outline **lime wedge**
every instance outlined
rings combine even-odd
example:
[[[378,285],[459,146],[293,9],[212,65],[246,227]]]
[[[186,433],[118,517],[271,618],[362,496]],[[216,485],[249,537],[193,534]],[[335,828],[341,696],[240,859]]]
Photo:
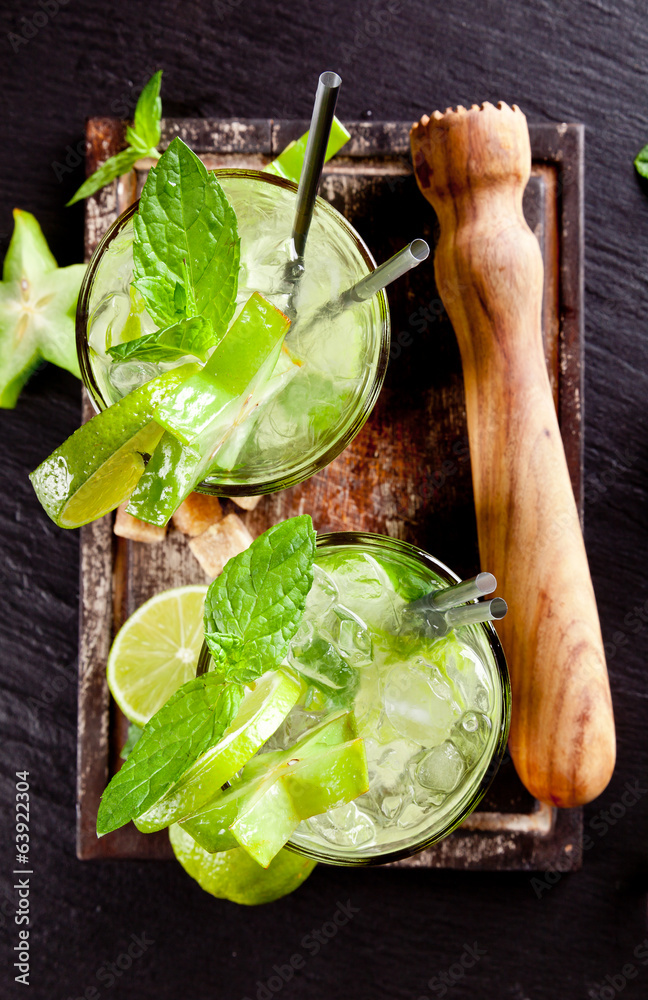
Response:
[[[57,525],[67,528],[79,527],[102,516],[115,508],[130,495],[144,471],[144,455],[153,453],[162,435],[162,429],[153,420],[153,408],[167,392],[172,391],[197,371],[197,365],[185,365],[161,375],[132,392],[112,406],[98,414],[81,427],[45,460],[29,477],[43,507]]]
[[[212,353],[202,370],[161,401],[155,410],[155,419],[183,443],[190,444],[210,427],[214,450],[236,420],[246,401],[268,378],[275,367],[290,320],[258,292],[254,292],[247,301],[239,315]]]
[[[258,757],[251,771],[219,795],[200,812],[184,820],[181,825],[206,851],[215,852],[241,846],[263,867],[267,867],[301,821],[353,799],[367,791],[369,786],[365,748],[361,737],[333,745],[309,743],[308,735],[288,750]],[[272,758],[264,763],[264,756]],[[337,716],[335,726],[340,726]]]
[[[284,342],[273,373],[263,385],[259,384],[254,393],[247,397],[243,406],[225,434],[215,441],[211,426],[193,440],[191,447],[185,447],[170,431],[164,434],[141,479],[131,496],[128,512],[145,521],[161,526],[165,525],[183,500],[216,468],[232,468],[261,414],[264,405],[285,387],[302,365],[302,361],[289,351]]]
[[[242,702],[237,715],[218,744],[197,760],[171,789],[149,809],[135,820],[135,825],[143,832],[152,832],[163,828],[197,811],[218,793],[225,782],[232,778],[278,728],[301,695],[301,684],[282,670],[268,672],[252,685]]]
[[[163,435],[148,464],[144,473],[131,494],[127,512],[140,519],[159,526],[166,525],[179,506],[207,475],[212,463],[208,440],[201,444],[201,451],[183,446],[175,436],[167,431]]]
[[[159,593],[144,604],[130,617],[118,632],[110,651],[107,666],[108,685],[118,706],[131,722],[143,726],[185,682],[195,675],[196,665],[203,639],[203,609],[207,586],[195,585],[177,588]]]
[[[240,848],[215,855],[204,851],[196,841],[178,825],[173,825],[169,831],[169,837],[175,856],[187,873],[198,882],[202,889],[216,897],[245,905],[257,905],[274,901],[297,889],[310,874],[316,863],[293,852],[282,849],[274,858],[268,868],[264,869]]]
[[[340,711],[330,714],[319,724],[307,730],[295,744],[286,750],[271,751],[257,755],[245,765],[240,781],[258,777],[268,771],[271,766],[291,759],[295,756],[305,756],[321,749],[354,740],[359,736],[355,714],[348,711]]]
[[[298,184],[301,175],[309,132],[307,131],[297,140],[289,144],[278,157],[265,167],[264,171],[293,181]],[[334,117],[325,156],[325,162],[331,159],[350,138],[350,133],[338,119]]]

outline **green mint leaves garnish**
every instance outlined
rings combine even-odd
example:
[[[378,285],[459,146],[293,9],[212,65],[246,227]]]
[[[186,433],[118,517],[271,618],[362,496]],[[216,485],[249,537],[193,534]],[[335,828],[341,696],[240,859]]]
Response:
[[[146,302],[148,312],[162,328],[199,314],[212,324],[217,341],[225,332],[235,310],[240,256],[236,215],[216,178],[184,142],[176,137],[150,173],[141,196],[139,210],[134,219],[134,284]]]
[[[83,199],[87,198],[118,177],[129,172],[138,160],[147,157],[159,158],[160,154],[157,149],[161,134],[161,108],[160,91],[162,70],[153,75],[140,94],[135,111],[133,126],[127,128],[126,136],[128,144],[127,148],[109,159],[84,182],[67,204],[69,206]]]
[[[107,349],[107,353],[116,361],[125,361],[138,360],[156,363],[172,362],[189,355],[205,361],[208,350],[214,346],[214,332],[212,326],[204,317],[196,316],[178,322],[157,332],[144,335],[134,340],[128,341]]]
[[[215,674],[209,673],[185,683],[148,722],[120,770],[111,780],[102,797],[97,819],[97,834],[101,836],[118,828],[142,814],[158,800],[202,754],[217,744],[236,715],[243,696],[243,689],[237,684],[224,684]]]
[[[14,232],[4,262],[2,281],[0,285],[0,407],[13,408],[28,377],[42,360],[50,361],[80,377],[75,344],[75,312],[80,287],[86,268],[82,264],[59,268],[49,248],[37,221],[31,213],[14,209]]]
[[[256,539],[249,548],[228,562],[220,576],[210,585],[205,602],[205,639],[215,660],[219,673],[229,680],[246,684],[280,664],[303,616],[307,596],[312,586],[316,536],[310,516],[303,515],[292,518],[272,527]]]
[[[148,155],[150,151],[157,153],[157,147],[161,137],[161,123],[162,109],[160,95],[162,72],[161,70],[153,75],[140,94],[135,110],[133,127],[129,127],[127,131],[127,140],[133,148],[140,148]]]
[[[120,756],[122,760],[126,760],[134,748],[135,745],[143,733],[143,728],[132,722],[129,725],[127,737],[126,741],[120,752]]]

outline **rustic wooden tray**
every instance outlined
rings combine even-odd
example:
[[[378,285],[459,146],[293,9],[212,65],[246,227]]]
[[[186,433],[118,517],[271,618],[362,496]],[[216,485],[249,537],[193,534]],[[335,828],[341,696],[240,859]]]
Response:
[[[349,448],[325,470],[302,485],[264,499],[255,511],[243,516],[254,535],[294,513],[310,512],[319,531],[354,529],[384,533],[420,545],[466,577],[479,569],[460,357],[454,336],[436,290],[431,261],[391,288],[392,350],[385,386],[370,420]],[[94,830],[100,795],[114,769],[126,735],[126,722],[110,699],[105,680],[105,665],[112,637],[125,619],[145,600],[164,588],[206,580],[183,536],[171,530],[164,545],[144,545],[113,536],[110,515],[81,531],[81,603],[79,680],[77,853],[80,858],[164,858],[172,856],[165,832],[145,837],[131,825],[98,840]],[[582,239],[583,130],[581,125],[531,125],[533,169],[525,197],[525,214],[541,245],[545,264],[543,329],[547,362],[575,493],[582,513]],[[415,858],[395,863],[399,866],[486,869],[569,870],[580,866],[582,851],[582,811],[556,811],[537,802],[524,790],[507,758],[481,806],[457,832]],[[321,192],[353,223],[380,261],[418,235],[435,242],[436,220],[430,205],[418,194],[409,158],[409,123],[351,122],[352,141],[326,169]],[[180,134],[209,166],[262,166],[308,127],[308,123],[261,120],[165,120],[162,145]],[[87,202],[86,253],[88,257],[111,222],[141,191],[150,162],[143,161],[128,175]],[[90,171],[123,146],[124,122],[101,118],[87,122],[87,158]],[[92,412],[85,398],[85,418]]]

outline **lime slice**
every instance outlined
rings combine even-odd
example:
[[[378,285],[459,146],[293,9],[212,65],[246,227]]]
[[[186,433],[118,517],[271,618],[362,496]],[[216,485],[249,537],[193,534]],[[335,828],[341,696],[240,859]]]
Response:
[[[115,508],[132,493],[145,468],[144,454],[152,454],[162,435],[162,428],[152,420],[152,409],[165,394],[173,390],[197,371],[197,365],[184,365],[154,379],[130,393],[112,406],[98,414],[81,427],[45,460],[29,477],[43,507],[57,525],[67,528],[79,527],[102,516]]]
[[[127,620],[118,633],[110,651],[107,667],[108,685],[117,704],[130,721],[142,726],[158,711],[183,683],[195,675],[196,665],[203,639],[203,606],[208,586],[194,585],[168,590],[156,595],[144,604]]]
[[[172,825],[169,831],[169,838],[176,857],[184,869],[206,891],[216,897],[245,905],[257,905],[274,901],[297,889],[310,874],[315,866],[315,862],[290,851],[282,850],[275,857],[268,868],[264,869],[243,850],[235,849],[223,853],[211,854],[202,849],[196,841],[178,825]]]
[[[155,410],[155,419],[183,443],[189,445],[209,427],[214,450],[239,416],[247,398],[254,393],[256,388],[266,382],[276,365],[284,338],[290,325],[290,320],[258,292],[254,292],[247,301],[233,324],[215,348],[202,370],[161,401]]]
[[[266,383],[261,385],[248,397],[235,420],[220,439],[215,441],[211,425],[192,441],[191,447],[185,447],[170,431],[164,434],[130,500],[128,512],[143,520],[163,527],[183,501],[215,467],[232,468],[249,434],[253,431],[265,403],[285,386],[303,363],[288,350],[284,343],[274,371]]]
[[[152,832],[163,828],[197,811],[218,793],[225,782],[232,778],[278,728],[300,697],[301,687],[298,681],[282,670],[268,672],[250,687],[240,706],[238,713],[218,744],[197,760],[171,789],[149,809],[135,820],[135,825],[143,832]]]
[[[364,741],[358,738],[333,745],[313,742],[308,733],[299,744],[279,753],[267,754],[270,759],[266,764],[262,756],[255,759],[253,768],[238,781],[219,795],[202,811],[184,820],[181,825],[206,850],[215,852],[241,846],[263,867],[267,867],[301,821],[353,799],[367,791],[369,786]],[[337,715],[334,726],[340,727]]]
[[[298,184],[301,175],[309,132],[305,132],[299,139],[292,142],[285,148],[279,156],[265,167],[264,171],[293,181]],[[350,134],[346,127],[334,116],[325,156],[325,162],[331,159],[350,138]]]
[[[208,472],[211,466],[209,442],[205,442],[202,452],[183,446],[173,434],[165,431],[145,471],[131,495],[127,512],[140,519],[159,526],[166,525],[179,506],[200,483]]]

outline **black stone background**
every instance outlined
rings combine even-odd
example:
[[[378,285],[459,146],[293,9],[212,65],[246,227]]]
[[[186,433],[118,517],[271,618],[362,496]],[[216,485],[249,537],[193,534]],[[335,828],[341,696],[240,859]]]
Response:
[[[164,67],[164,108],[168,115],[308,117],[318,71],[337,68],[345,78],[338,109],[341,118],[413,119],[438,107],[487,99],[518,102],[532,121],[581,121],[587,125],[586,240],[586,538],[607,644],[620,747],[617,771],[606,793],[586,810],[587,850],[583,871],[533,885],[530,875],[319,868],[298,892],[271,906],[250,909],[211,899],[173,863],[78,862],[74,849],[78,535],[54,528],[39,507],[25,476],[79,424],[79,386],[72,378],[48,366],[31,380],[14,411],[0,412],[2,702],[1,938],[3,953],[0,996],[158,998],[201,1000],[265,997],[414,1000],[442,995],[441,972],[456,977],[445,989],[450,1000],[648,997],[648,950],[633,953],[646,937],[648,798],[645,655],[648,630],[632,608],[648,608],[646,583],[648,192],[635,175],[631,159],[648,138],[648,4],[639,0],[457,0],[344,0],[223,0],[96,3],[84,0],[2,0],[0,27],[0,249],[7,249],[13,205],[35,212],[61,265],[82,260],[82,208],[63,208],[82,176],[81,166],[58,180],[52,165],[80,142],[85,116],[111,113],[136,95],[154,68]],[[30,989],[13,985],[13,854],[11,846],[14,772],[28,768],[32,785],[32,969]],[[155,941],[112,986],[96,973],[124,953],[133,933]],[[315,953],[303,936],[333,920],[339,901],[355,908],[351,921]],[[49,21],[15,52],[7,33],[27,31],[44,7]],[[271,978],[297,953],[305,966],[287,982]],[[620,801],[626,782],[639,782],[640,802],[626,809]],[[477,949],[478,961],[459,976],[466,945]]]

